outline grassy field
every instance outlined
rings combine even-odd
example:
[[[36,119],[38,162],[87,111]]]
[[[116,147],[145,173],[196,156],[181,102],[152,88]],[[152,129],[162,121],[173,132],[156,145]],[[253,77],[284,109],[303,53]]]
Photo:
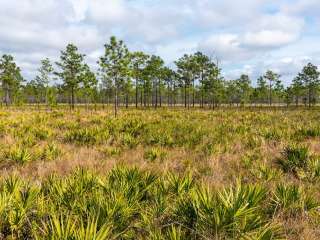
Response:
[[[320,109],[301,109],[294,110],[278,109],[222,109],[213,111],[191,110],[122,110],[116,119],[111,111],[68,111],[0,110],[0,173],[0,239],[194,239],[318,239],[320,232],[320,124]]]

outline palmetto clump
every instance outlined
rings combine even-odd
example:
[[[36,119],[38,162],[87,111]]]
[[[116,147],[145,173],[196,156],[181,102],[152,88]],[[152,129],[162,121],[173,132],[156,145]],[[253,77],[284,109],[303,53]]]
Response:
[[[119,167],[114,169],[107,174],[98,176],[94,173],[83,169],[79,169],[69,176],[63,178],[53,175],[44,180],[40,185],[27,183],[16,177],[10,177],[0,181],[0,233],[5,237],[11,236],[16,239],[30,238],[41,239],[142,239],[261,239],[283,239],[281,226],[272,221],[272,214],[268,214],[268,209],[274,209],[276,214],[293,212],[298,206],[300,210],[307,213],[317,208],[318,204],[299,188],[288,186],[278,186],[273,192],[260,185],[245,185],[239,182],[232,186],[214,190],[200,183],[189,174],[179,176],[173,173],[160,175],[134,168]],[[271,193],[272,198],[268,197]]]

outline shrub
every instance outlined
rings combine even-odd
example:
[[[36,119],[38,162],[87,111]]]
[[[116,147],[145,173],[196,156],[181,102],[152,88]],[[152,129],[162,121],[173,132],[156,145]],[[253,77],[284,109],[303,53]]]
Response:
[[[37,129],[33,129],[33,131],[32,131],[35,137],[39,140],[45,140],[49,138],[51,134],[50,130],[49,130],[45,128],[35,128]]]
[[[257,168],[256,165],[252,171],[253,175],[259,179],[261,179],[265,181],[270,181],[278,178],[282,175],[281,174],[280,170],[275,169],[270,166],[268,166],[265,164],[260,164]]]
[[[91,145],[96,143],[97,139],[96,135],[97,133],[97,132],[90,129],[84,128],[86,129],[75,129],[70,131],[66,133],[65,137],[65,141],[72,143],[76,143],[82,145],[82,144],[87,145]]]
[[[74,143],[81,145],[90,145],[99,144],[105,142],[109,139],[109,134],[107,130],[96,128],[83,128],[81,129],[73,129],[69,131],[65,134],[64,140],[67,142]]]
[[[122,148],[114,147],[109,146],[109,147],[104,148],[102,151],[107,157],[112,156],[118,156],[120,155],[122,150],[120,149]]]
[[[146,150],[144,153],[144,159],[151,161],[154,161],[158,159],[162,161],[164,160],[166,156],[166,152],[165,152],[158,148],[153,148]]]
[[[125,133],[131,135],[129,136],[137,137],[144,131],[145,125],[140,119],[136,118],[128,118],[130,119],[126,119],[126,121],[122,122],[121,126],[120,127],[119,132]]]
[[[216,151],[217,145],[214,143],[210,141],[206,143],[205,143],[201,146],[200,151],[204,156],[210,156]]]
[[[138,142],[136,138],[128,133],[125,133],[121,135],[121,145],[131,148],[133,148],[137,146]]]
[[[5,123],[1,122],[0,123],[0,137],[3,137],[6,133]]]
[[[21,147],[17,146],[19,147],[14,147],[10,149],[9,150],[9,151],[5,153],[5,156],[6,160],[15,162],[16,163],[20,164],[24,164],[32,160],[32,156],[28,149],[23,147]]]
[[[59,118],[64,116],[64,113],[63,112],[54,110],[54,112],[53,110],[50,114],[50,117],[55,118]]]
[[[195,180],[190,174],[178,176],[173,173],[161,176],[134,168],[119,167],[111,170],[108,174],[101,176],[83,169],[79,169],[68,176],[60,177],[54,175],[49,177],[40,184],[28,184],[16,177],[11,177],[0,181],[0,216],[0,233],[3,238],[21,239],[21,235],[27,239],[73,239],[77,240],[96,239],[192,239],[280,239],[282,236],[277,226],[265,222],[273,220],[263,213],[267,194],[266,189],[258,185],[244,185],[239,183],[234,187],[227,187],[220,190],[211,190]]]
[[[170,129],[167,128],[165,131],[163,129],[159,129],[153,126],[149,126],[149,128],[148,128],[143,136],[143,143],[145,143],[147,145],[154,145],[170,147],[174,146],[175,141],[174,140],[171,134]]]
[[[266,224],[263,219],[263,203],[267,196],[267,191],[264,187],[257,185],[245,185],[238,183],[235,187],[225,188],[215,194],[206,188],[198,188],[195,195],[193,195],[193,201],[197,210],[198,222],[197,224],[198,230],[204,234],[206,233],[209,239],[252,239],[249,237],[256,234],[267,235],[262,232],[268,232],[274,237],[269,239],[277,239],[281,237],[281,234],[278,227]]]
[[[60,156],[61,155],[61,151],[57,145],[53,143],[48,143],[44,148],[41,153],[41,159],[44,160],[54,160]]]
[[[319,137],[320,135],[320,129],[319,127],[316,127],[312,128],[304,128],[300,130],[297,131],[296,135],[301,136],[306,138],[307,137]]]
[[[311,160],[308,164],[308,170],[309,176],[311,180],[318,180],[320,177],[320,159],[318,158],[314,158],[316,159],[311,159]]]
[[[270,131],[265,134],[265,139],[270,140],[276,141],[280,141],[281,139],[281,132],[274,130]]]
[[[29,134],[26,135],[20,140],[21,144],[22,145],[26,147],[32,147],[36,145],[37,143],[37,139],[33,136],[35,135]]]
[[[278,184],[273,194],[272,205],[275,212],[279,213],[283,213],[287,215],[297,215],[316,209],[319,205],[313,198],[313,197],[309,195],[304,191],[302,187],[295,185]]]
[[[253,148],[260,147],[262,144],[262,140],[260,136],[250,135],[246,138],[246,147],[250,149],[255,149]]]
[[[304,146],[287,146],[282,153],[282,157],[283,158],[279,159],[279,163],[284,171],[287,172],[296,173],[300,170],[306,170],[308,165],[309,159],[310,161],[309,151],[308,147]]]

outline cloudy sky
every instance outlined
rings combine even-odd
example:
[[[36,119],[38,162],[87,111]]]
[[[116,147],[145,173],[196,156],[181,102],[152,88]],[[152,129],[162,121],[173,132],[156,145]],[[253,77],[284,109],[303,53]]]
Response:
[[[131,50],[141,50],[158,55],[165,59],[168,65],[185,53],[190,53],[200,50],[211,56],[219,57],[226,78],[236,78],[242,73],[250,74],[254,82],[256,77],[267,69],[271,69],[280,73],[287,84],[305,63],[311,61],[316,64],[320,64],[320,0],[243,0],[239,1],[231,0],[10,0],[0,0],[0,54],[9,53],[13,55],[22,69],[25,77],[29,80],[33,78],[41,58],[48,57],[56,61],[60,50],[64,49],[67,43],[75,43],[86,56],[86,60],[93,66],[103,51],[103,45],[112,34],[124,40]]]

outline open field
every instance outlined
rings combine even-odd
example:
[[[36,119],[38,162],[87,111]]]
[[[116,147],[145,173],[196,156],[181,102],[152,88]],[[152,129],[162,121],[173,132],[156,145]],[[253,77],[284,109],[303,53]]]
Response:
[[[85,108],[72,112],[66,110],[38,111],[26,108],[22,110],[0,110],[0,143],[1,147],[0,164],[0,239],[318,239],[320,216],[320,112],[318,108],[308,109],[226,108],[213,111],[194,109],[122,110],[115,119],[111,110],[86,111]]]

